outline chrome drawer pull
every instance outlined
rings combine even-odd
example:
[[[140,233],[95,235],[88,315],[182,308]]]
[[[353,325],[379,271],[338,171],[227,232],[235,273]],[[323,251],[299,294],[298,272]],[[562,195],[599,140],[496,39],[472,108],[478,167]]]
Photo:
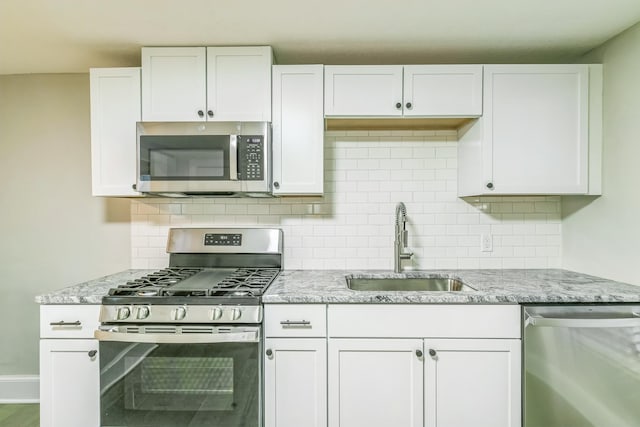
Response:
[[[311,322],[306,320],[295,321],[285,320],[280,322],[280,323],[283,327],[284,328],[298,328],[311,329],[312,327]]]
[[[55,322],[50,322],[50,326],[70,327],[81,327],[82,325],[82,323],[78,320],[74,322],[67,322],[63,321]]]

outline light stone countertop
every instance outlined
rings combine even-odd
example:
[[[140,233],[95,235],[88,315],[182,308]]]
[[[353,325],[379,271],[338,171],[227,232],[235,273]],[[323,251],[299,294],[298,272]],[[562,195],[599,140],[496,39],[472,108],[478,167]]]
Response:
[[[35,302],[41,304],[101,304],[102,297],[107,295],[109,289],[114,288],[131,280],[141,277],[156,270],[131,269],[68,287],[45,294],[39,295],[35,297]]]
[[[527,270],[435,270],[406,272],[400,275],[388,271],[296,270],[283,271],[269,288],[263,297],[263,303],[444,303],[507,304],[532,303],[640,303],[640,287],[560,269],[531,269]],[[346,287],[345,275],[373,277],[422,277],[435,274],[459,278],[476,291],[449,292],[353,291]],[[110,288],[147,274],[155,270],[128,270],[37,296],[34,300],[40,304],[99,304]]]
[[[508,304],[531,303],[601,303],[640,302],[640,286],[636,286],[560,269],[524,269],[520,270],[436,270],[405,272],[399,275],[388,271],[344,271],[298,270],[282,272],[263,296],[263,303],[443,303]],[[358,291],[347,289],[345,275],[368,277],[423,277],[431,275],[440,275],[457,278],[476,290],[474,291],[441,292],[401,291]]]

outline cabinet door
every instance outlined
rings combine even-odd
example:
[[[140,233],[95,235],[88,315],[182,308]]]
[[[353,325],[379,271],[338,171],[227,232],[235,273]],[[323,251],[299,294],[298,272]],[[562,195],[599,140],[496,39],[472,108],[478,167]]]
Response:
[[[273,66],[273,193],[280,195],[318,195],[323,193],[323,155],[324,133],[323,106],[323,65],[308,65],[290,66]]]
[[[403,70],[402,66],[325,66],[325,116],[402,116],[402,74]]]
[[[521,383],[520,340],[474,339],[466,340],[443,339],[439,340],[425,340],[425,426],[430,427],[468,426],[481,427],[519,427],[521,422]]]
[[[135,196],[140,194],[132,188],[136,181],[136,122],[141,120],[140,75],[140,68],[106,68],[106,69],[90,69],[91,140],[92,172],[92,195],[97,196]]]
[[[588,152],[589,82],[588,65],[495,65],[485,67],[484,118],[483,165],[484,185],[490,184],[490,192],[498,194],[585,194],[588,188]]]
[[[225,121],[271,121],[271,80],[272,52],[270,47],[207,47],[207,112],[208,120]]]
[[[327,423],[326,382],[327,363],[326,358],[326,339],[322,338],[265,339],[265,427],[326,427]]]
[[[100,394],[98,340],[89,339],[75,340],[42,339],[40,343],[40,421],[42,427],[96,427],[100,425]],[[96,351],[95,355],[91,357],[89,352]]]
[[[419,339],[376,339],[372,340],[354,339],[330,339],[328,355],[329,359],[328,373],[329,395],[329,426],[334,427],[423,427],[423,361],[418,352],[422,352],[423,342]]]
[[[482,112],[482,65],[414,65],[404,67],[404,116],[480,116]]]
[[[142,121],[195,121],[206,120],[206,47],[147,47],[142,49]]]

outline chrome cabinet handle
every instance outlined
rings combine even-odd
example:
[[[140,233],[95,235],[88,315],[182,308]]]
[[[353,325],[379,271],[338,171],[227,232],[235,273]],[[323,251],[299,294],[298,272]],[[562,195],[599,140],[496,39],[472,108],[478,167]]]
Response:
[[[267,349],[266,351],[266,355],[269,357],[272,357],[273,355],[273,351],[271,349]]]
[[[435,357],[437,354],[436,350],[432,349],[429,349],[429,354],[431,357]]]
[[[93,359],[96,355],[97,354],[97,350],[91,350],[88,352],[88,356]]]
[[[55,322],[50,322],[50,326],[57,326],[66,327],[64,326],[73,327],[81,327],[82,323],[78,320],[74,322],[67,322],[63,321]]]
[[[286,320],[280,322],[283,328],[305,328],[309,329],[312,328],[311,322],[303,319],[303,320],[296,321]]]
[[[198,116],[200,117],[204,117],[204,111],[202,110],[198,110],[197,113]]]
[[[402,105],[399,101],[395,106],[396,106],[396,109],[401,109]]]
[[[415,352],[417,357],[420,358],[423,356],[423,352],[420,350],[416,350],[416,352]]]
[[[410,102],[406,103],[406,107],[407,109],[411,109],[412,108],[412,104],[413,103]]]
[[[208,110],[207,113],[209,117],[213,117],[214,115],[213,111],[212,110]]]

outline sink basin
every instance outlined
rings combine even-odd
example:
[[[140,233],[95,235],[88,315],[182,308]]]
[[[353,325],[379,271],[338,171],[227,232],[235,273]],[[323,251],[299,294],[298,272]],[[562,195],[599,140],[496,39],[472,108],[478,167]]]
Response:
[[[458,279],[444,276],[417,277],[383,278],[377,277],[373,278],[351,277],[346,275],[347,287],[350,289],[360,291],[474,291],[475,289],[467,285]]]

